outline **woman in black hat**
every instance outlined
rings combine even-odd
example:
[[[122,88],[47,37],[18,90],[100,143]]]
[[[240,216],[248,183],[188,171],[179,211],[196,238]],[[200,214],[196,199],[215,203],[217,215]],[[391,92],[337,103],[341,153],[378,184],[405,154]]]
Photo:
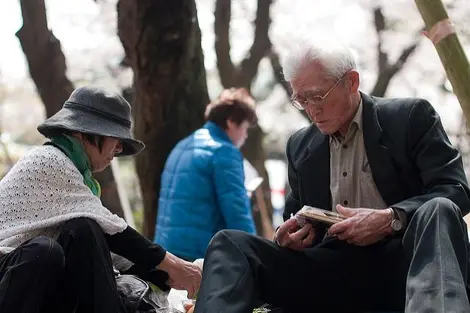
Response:
[[[198,290],[201,277],[200,269],[193,264],[180,259],[151,242],[127,225],[125,221],[102,206],[100,199],[100,186],[91,173],[104,170],[115,156],[134,155],[144,149],[144,144],[131,136],[131,109],[126,100],[119,95],[91,87],[84,87],[75,90],[59,112],[38,127],[39,132],[50,139],[45,145],[32,149],[15,165],[0,183],[0,313],[19,312],[66,312],[108,313],[125,312],[122,299],[118,296],[112,261],[111,252],[130,261],[130,271],[162,287],[168,286],[187,290],[190,297]]]

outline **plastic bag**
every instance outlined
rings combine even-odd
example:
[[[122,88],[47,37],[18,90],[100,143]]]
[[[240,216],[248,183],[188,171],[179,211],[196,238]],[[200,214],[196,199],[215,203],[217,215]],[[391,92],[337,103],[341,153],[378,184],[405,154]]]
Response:
[[[158,313],[185,313],[186,311],[183,304],[190,302],[194,303],[194,299],[188,299],[188,294],[186,290],[181,290],[171,289],[166,295],[166,300],[167,304],[166,311],[162,311]],[[203,259],[196,259],[193,263],[202,269],[203,267]]]

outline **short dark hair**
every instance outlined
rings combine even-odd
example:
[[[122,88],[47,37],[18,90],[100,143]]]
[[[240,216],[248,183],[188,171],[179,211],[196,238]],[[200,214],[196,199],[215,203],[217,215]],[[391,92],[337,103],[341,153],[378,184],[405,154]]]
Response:
[[[98,147],[101,153],[105,138],[105,136],[93,134],[85,133],[83,133],[83,134],[85,138],[89,143]]]
[[[243,122],[246,121],[252,126],[256,125],[257,119],[255,108],[255,101],[253,98],[245,88],[232,88],[223,90],[217,98],[217,99],[208,104],[206,108],[205,115],[206,120],[216,124],[223,129],[227,129],[227,121],[230,120],[239,125]]]

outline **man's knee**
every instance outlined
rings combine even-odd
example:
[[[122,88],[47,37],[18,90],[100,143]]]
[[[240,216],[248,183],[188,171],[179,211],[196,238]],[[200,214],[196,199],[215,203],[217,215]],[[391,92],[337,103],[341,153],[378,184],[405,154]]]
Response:
[[[34,238],[27,243],[19,247],[18,249],[21,249],[21,255],[24,260],[21,260],[31,263],[35,263],[34,268],[37,270],[62,270],[65,264],[64,253],[62,248],[56,241],[44,236],[40,236],[35,238]]]
[[[459,207],[451,200],[446,198],[441,197],[437,197],[435,198],[431,198],[433,199],[427,201],[422,205],[418,208],[417,212],[421,213],[439,211],[440,213],[451,214],[461,214],[460,211]]]
[[[245,232],[237,230],[225,229],[227,230],[222,230],[216,233],[212,239],[209,244],[209,249],[218,249],[230,246],[235,246],[239,247],[244,245],[249,239],[251,235]]]
[[[447,198],[441,197],[437,197],[429,200],[419,207],[415,214],[415,217],[420,218],[444,217],[449,218],[461,218],[461,212],[458,206],[454,202]]]

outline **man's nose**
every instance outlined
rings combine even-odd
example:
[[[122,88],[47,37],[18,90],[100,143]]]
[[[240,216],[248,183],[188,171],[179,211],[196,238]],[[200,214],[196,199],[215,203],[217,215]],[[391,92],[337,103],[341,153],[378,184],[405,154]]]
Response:
[[[318,121],[321,117],[323,112],[323,109],[318,107],[309,107],[308,110],[308,112],[310,116],[314,121]]]

